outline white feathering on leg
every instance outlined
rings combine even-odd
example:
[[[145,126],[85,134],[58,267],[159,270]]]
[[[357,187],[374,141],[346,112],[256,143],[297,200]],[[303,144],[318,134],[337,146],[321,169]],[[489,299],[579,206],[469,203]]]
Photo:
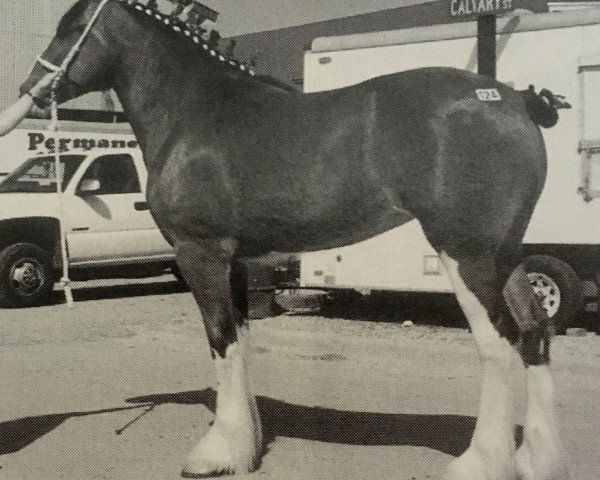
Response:
[[[247,357],[248,327],[239,327],[238,332],[238,340],[227,348],[225,358],[216,357],[215,362],[218,383],[217,404],[215,420],[209,431],[192,452],[183,473],[187,477],[224,473],[247,473],[256,470],[262,450],[262,434],[259,415],[254,395],[251,392],[248,374]]]
[[[517,452],[517,462],[521,480],[567,480],[569,476],[568,468],[564,458],[565,453],[560,437],[555,401],[554,386],[549,367],[545,365],[531,366],[527,367],[528,401],[528,409],[525,423],[523,444]]]
[[[458,300],[472,330],[483,364],[483,374],[479,413],[475,430],[469,448],[449,465],[445,480],[517,480],[515,453],[513,400],[510,377],[513,371],[514,352],[506,339],[502,338],[492,324],[486,309],[466,285],[459,272],[457,261],[442,252],[441,256],[453,285]]]

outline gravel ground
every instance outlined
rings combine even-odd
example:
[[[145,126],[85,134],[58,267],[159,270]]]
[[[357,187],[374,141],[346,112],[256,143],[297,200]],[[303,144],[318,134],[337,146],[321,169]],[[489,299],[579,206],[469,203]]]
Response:
[[[0,410],[0,478],[6,480],[105,479],[176,479],[190,449],[207,428],[213,414],[215,381],[205,336],[191,294],[181,291],[169,278],[123,282],[117,287],[94,281],[75,289],[76,307],[71,310],[60,304],[32,309],[0,311],[0,359],[3,365]],[[252,321],[253,351],[253,379],[269,447],[259,471],[247,477],[266,479],[387,479],[418,480],[436,478],[443,466],[467,447],[478,409],[480,369],[471,335],[462,326],[452,303],[437,303],[428,310],[427,301],[408,305],[391,319],[376,321],[378,312],[362,311],[363,319],[297,314]],[[593,335],[582,337],[556,337],[552,350],[562,426],[575,480],[597,480],[600,469],[600,427],[597,404],[600,391],[600,337]],[[517,394],[517,419],[522,423],[524,398]],[[516,372],[515,388],[523,390],[522,372]],[[156,406],[130,425],[150,405]],[[412,327],[401,327],[403,321],[414,321]],[[445,315],[453,327],[443,327]]]

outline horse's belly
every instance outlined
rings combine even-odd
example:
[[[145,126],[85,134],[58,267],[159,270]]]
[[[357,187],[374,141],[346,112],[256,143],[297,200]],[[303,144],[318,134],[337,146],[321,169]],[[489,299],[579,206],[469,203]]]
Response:
[[[323,217],[318,217],[300,222],[292,215],[283,217],[273,213],[272,208],[270,215],[244,222],[243,227],[240,231],[240,246],[248,254],[260,254],[272,251],[282,251],[291,252],[312,251],[333,248],[354,244],[368,239],[399,226],[413,219],[413,215],[405,209],[387,206],[386,208],[374,210],[363,210],[358,208],[353,211],[348,210]]]

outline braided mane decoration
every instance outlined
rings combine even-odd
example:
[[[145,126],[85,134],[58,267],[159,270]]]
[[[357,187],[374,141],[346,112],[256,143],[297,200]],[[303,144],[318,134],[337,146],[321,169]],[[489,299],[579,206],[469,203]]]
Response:
[[[192,26],[182,20],[179,16],[183,13],[190,13],[185,11],[193,6],[193,2],[182,0],[177,0],[178,5],[175,10],[167,14],[159,11],[157,0],[146,0],[146,4],[140,1],[130,0],[117,0],[124,5],[133,10],[144,14],[156,21],[170,28],[176,33],[196,44],[204,52],[217,61],[235,68],[247,73],[252,76],[256,75],[250,66],[222,53],[216,49],[197,33],[197,25]],[[182,11],[181,6],[184,7]]]

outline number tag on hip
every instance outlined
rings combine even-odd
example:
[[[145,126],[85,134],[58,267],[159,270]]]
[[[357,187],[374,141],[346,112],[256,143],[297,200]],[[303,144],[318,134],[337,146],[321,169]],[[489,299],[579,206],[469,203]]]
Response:
[[[476,89],[477,98],[481,101],[499,101],[503,99],[500,94],[496,88],[491,88],[489,89]]]

